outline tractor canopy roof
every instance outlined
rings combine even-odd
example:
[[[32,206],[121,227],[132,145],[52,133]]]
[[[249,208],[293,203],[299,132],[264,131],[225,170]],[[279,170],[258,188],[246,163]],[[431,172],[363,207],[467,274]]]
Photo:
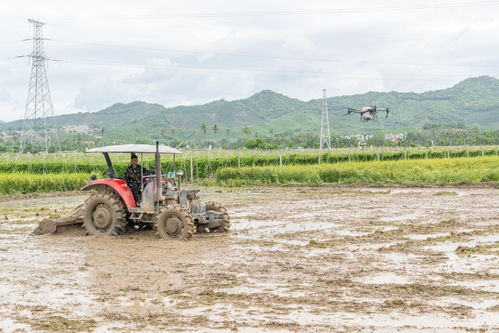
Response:
[[[123,145],[114,145],[88,149],[87,148],[86,153],[156,153],[156,145],[140,144],[127,144]],[[180,154],[181,152],[174,148],[167,146],[163,145],[159,145],[159,153],[164,154]]]

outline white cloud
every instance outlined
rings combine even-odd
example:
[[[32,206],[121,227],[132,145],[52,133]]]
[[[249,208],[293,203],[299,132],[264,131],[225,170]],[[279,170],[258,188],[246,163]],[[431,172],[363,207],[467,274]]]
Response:
[[[46,54],[64,62],[50,64],[48,74],[56,114],[80,111],[96,111],[115,103],[141,100],[169,105],[202,103],[221,98],[230,99],[243,98],[260,90],[271,89],[304,100],[321,97],[322,88],[328,88],[328,95],[343,95],[375,90],[422,91],[447,87],[467,77],[486,74],[499,77],[497,55],[499,48],[494,43],[496,33],[499,29],[499,6],[483,6],[472,2],[444,0],[438,1],[352,0],[348,2],[310,0],[306,2],[296,0],[214,1],[204,2],[189,0],[181,2],[150,1],[88,1],[84,2],[20,0],[0,3],[0,121],[22,118],[30,67],[26,61],[11,57],[30,53],[30,42],[14,42],[31,36],[27,17],[38,18],[48,23],[44,28],[45,36],[54,40],[46,42]],[[310,10],[355,8],[359,10],[319,15]],[[413,9],[400,9],[406,6],[438,6],[445,8]],[[256,11],[262,15],[225,15]],[[299,11],[292,15],[276,15],[283,11]]]

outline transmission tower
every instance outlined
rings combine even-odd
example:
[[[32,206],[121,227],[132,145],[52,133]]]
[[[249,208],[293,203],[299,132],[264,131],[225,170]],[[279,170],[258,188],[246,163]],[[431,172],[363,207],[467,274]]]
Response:
[[[49,59],[45,56],[43,42],[44,41],[42,29],[44,23],[29,18],[28,22],[33,25],[33,50],[31,54],[22,57],[27,57],[31,58],[31,72],[29,85],[25,109],[25,114],[21,138],[20,151],[23,152],[28,148],[36,150],[40,148],[44,149],[47,154],[54,145],[55,150],[60,150],[59,136],[55,124],[53,108],[48,82],[46,70],[46,64]]]
[[[323,93],[322,112],[321,120],[320,143],[320,149],[326,148],[331,149],[331,143],[330,128],[329,124],[328,107],[326,91],[326,89],[323,89]]]

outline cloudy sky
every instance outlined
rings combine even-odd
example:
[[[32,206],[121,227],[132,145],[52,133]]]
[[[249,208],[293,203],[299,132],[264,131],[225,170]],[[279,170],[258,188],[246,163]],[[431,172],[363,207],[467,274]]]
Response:
[[[322,89],[326,87],[330,96],[345,95],[370,91],[422,91],[446,88],[470,76],[487,75],[499,77],[499,1],[435,0],[410,1],[402,0],[299,1],[295,0],[172,1],[156,0],[129,1],[123,0],[87,1],[35,0],[0,1],[0,120],[8,121],[23,117],[30,69],[29,58],[14,58],[31,52],[31,42],[20,40],[32,37],[32,30],[26,19],[33,18],[46,22],[44,29],[46,55],[61,61],[48,63],[48,73],[55,114],[85,111],[97,111],[115,103],[139,100],[171,106],[182,104],[197,104],[223,98],[229,100],[247,97],[263,89],[271,89],[289,96],[305,100],[321,97]]]

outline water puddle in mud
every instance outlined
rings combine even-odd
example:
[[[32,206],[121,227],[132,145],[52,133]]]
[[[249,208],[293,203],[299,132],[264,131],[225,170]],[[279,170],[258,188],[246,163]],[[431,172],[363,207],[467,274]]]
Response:
[[[240,218],[238,219],[232,219],[231,224],[231,230],[234,231],[239,231],[249,229],[269,228],[282,225],[284,223],[282,221],[274,220],[267,220],[263,221],[259,220],[255,220],[245,219]]]
[[[416,315],[400,314],[395,312],[390,314],[363,315],[348,313],[337,313],[317,314],[304,311],[293,311],[285,317],[294,322],[304,324],[320,323],[333,326],[339,322],[353,324],[360,323],[364,326],[378,329],[383,328],[408,327],[412,327],[416,329],[423,329],[427,328],[436,329],[449,329],[455,327],[470,328],[479,329],[485,327],[497,327],[499,324],[499,318],[495,317],[481,317],[480,320],[471,321],[466,319],[459,319],[443,314],[420,314]]]
[[[405,222],[407,221],[420,219],[420,213],[414,213],[410,214],[402,214],[394,216],[383,217],[378,220],[381,222]]]
[[[408,277],[399,275],[392,272],[382,272],[384,273],[369,274],[371,275],[360,278],[353,278],[352,280],[360,283],[373,284],[407,284],[415,282]]]
[[[295,290],[291,290],[287,284],[279,283],[269,283],[271,282],[263,283],[259,282],[254,279],[249,279],[246,286],[240,286],[225,288],[220,288],[219,290],[230,295],[230,294],[237,295],[243,294],[244,295],[260,294],[273,295],[281,297],[304,297],[308,296],[310,292],[313,292],[310,285],[305,284],[301,285],[299,289]]]
[[[437,267],[441,267],[442,271],[448,271],[460,273],[473,273],[481,271],[485,267],[492,267],[488,270],[496,274],[499,273],[499,260],[496,258],[490,258],[491,256],[476,255],[466,256],[460,256],[452,252],[445,253],[448,258],[444,263],[434,265]],[[454,245],[452,248],[456,248],[458,246]]]
[[[341,229],[343,230],[334,230],[334,234],[338,236],[348,236],[355,237],[364,236],[369,234],[369,232],[358,232],[346,229]]]
[[[0,330],[5,330],[5,332],[17,332],[15,331],[22,332],[24,331],[29,332],[30,330],[30,325],[18,323],[19,322],[12,320],[14,319],[7,318],[5,319],[0,319]],[[8,314],[3,314],[7,317]]]
[[[450,233],[433,233],[431,234],[413,234],[406,236],[410,239],[415,240],[425,240],[429,238],[443,237],[446,236],[450,235]]]

